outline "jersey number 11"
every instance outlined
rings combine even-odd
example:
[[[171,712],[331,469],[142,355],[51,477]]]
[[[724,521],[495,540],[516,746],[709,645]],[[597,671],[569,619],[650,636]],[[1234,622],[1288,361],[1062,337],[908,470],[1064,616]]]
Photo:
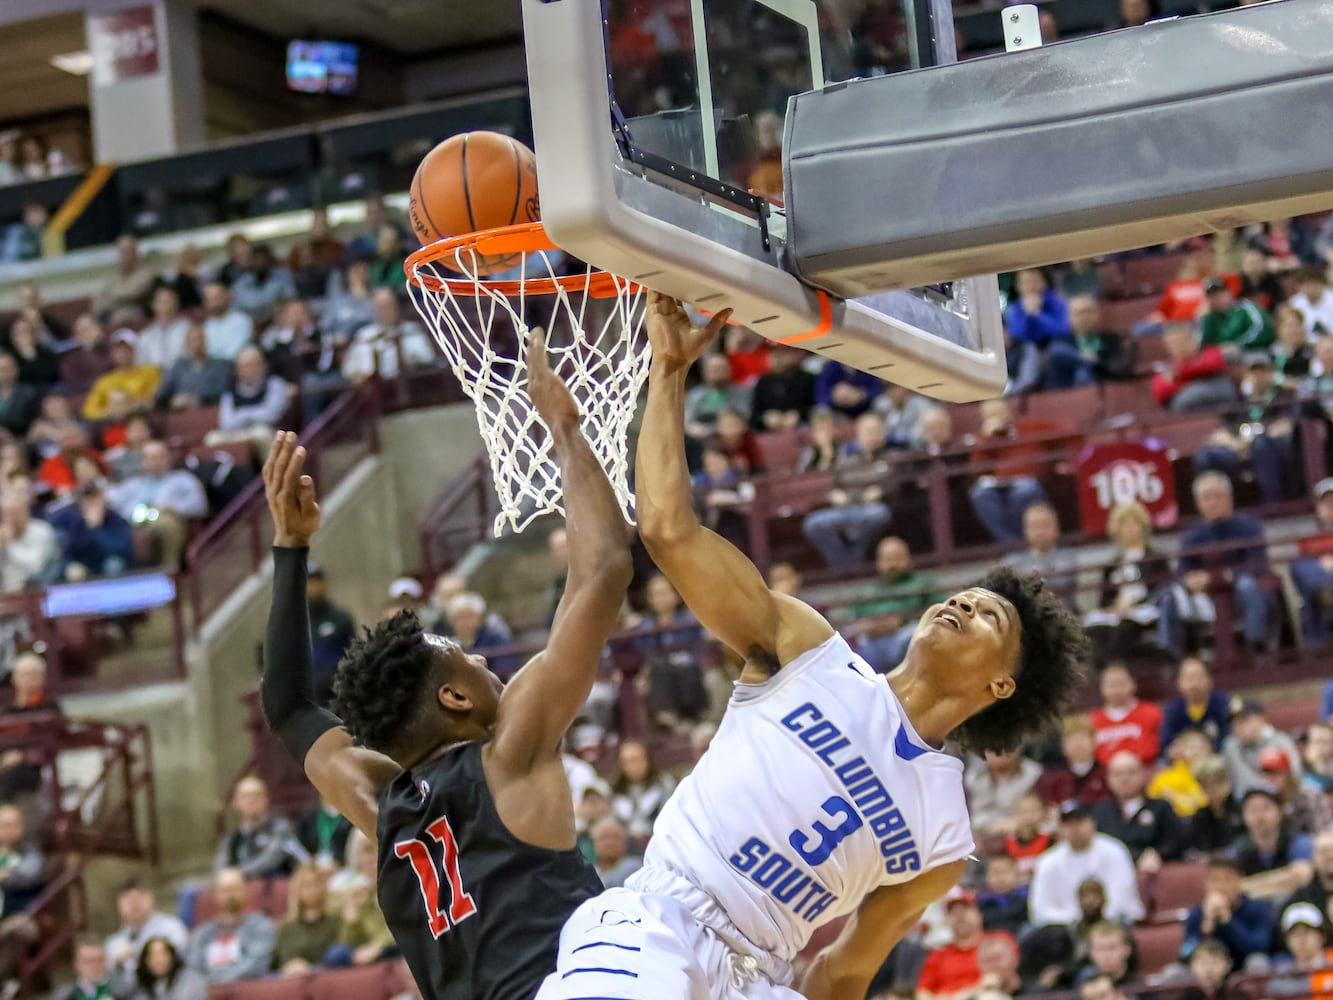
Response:
[[[420,840],[399,841],[394,846],[395,857],[409,861],[418,879],[432,935],[436,939],[463,920],[475,914],[477,908],[471,896],[464,890],[459,865],[459,851],[455,837],[446,817],[441,817],[426,828],[426,833],[442,847],[442,865],[437,869],[428,844]],[[448,882],[451,901],[447,910],[442,910],[440,904],[441,888],[440,869]]]

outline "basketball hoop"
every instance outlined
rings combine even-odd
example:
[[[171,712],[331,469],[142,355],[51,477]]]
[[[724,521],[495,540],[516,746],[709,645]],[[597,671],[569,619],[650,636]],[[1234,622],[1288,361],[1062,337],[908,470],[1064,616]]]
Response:
[[[493,530],[498,537],[507,522],[516,534],[542,514],[564,511],[559,472],[552,450],[552,442],[528,395],[523,349],[530,326],[544,326],[551,365],[580,404],[580,428],[602,466],[628,518],[633,521],[633,495],[629,487],[628,435],[651,358],[647,339],[643,336],[645,288],[586,264],[570,275],[559,273],[565,255],[550,240],[541,223],[528,223],[440,240],[413,253],[403,266],[414,305],[443,351],[465,392],[475,402],[479,428],[487,449],[500,506]],[[518,264],[496,281],[477,272],[496,259]],[[512,343],[496,343],[502,334],[512,325]]]

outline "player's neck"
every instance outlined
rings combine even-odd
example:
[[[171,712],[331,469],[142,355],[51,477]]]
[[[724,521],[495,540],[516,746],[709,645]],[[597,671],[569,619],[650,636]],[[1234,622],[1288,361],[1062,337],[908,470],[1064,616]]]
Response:
[[[958,695],[940,693],[925,677],[905,665],[888,676],[888,683],[901,705],[916,734],[929,745],[935,748],[942,747],[950,734],[976,710],[965,703]]]

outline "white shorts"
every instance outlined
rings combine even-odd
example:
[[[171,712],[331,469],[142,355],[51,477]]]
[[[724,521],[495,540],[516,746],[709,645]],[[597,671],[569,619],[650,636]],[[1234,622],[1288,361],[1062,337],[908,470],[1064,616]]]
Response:
[[[557,970],[547,978],[534,1000],[801,1000],[800,994],[755,970],[746,975],[746,961],[714,931],[698,921],[685,903],[668,896],[615,887],[581,905],[565,924],[560,937]]]

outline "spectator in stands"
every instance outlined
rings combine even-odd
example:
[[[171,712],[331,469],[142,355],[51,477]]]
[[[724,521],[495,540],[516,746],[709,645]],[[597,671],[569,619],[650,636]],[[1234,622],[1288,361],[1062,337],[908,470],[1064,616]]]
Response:
[[[1333,727],[1324,722],[1315,722],[1308,728],[1303,749],[1303,780],[1317,790],[1327,793],[1333,790]]]
[[[1263,648],[1269,640],[1270,595],[1260,587],[1259,577],[1269,572],[1263,528],[1253,517],[1235,514],[1231,482],[1226,475],[1209,471],[1196,476],[1193,485],[1193,496],[1203,522],[1185,532],[1182,538],[1178,570],[1185,588],[1192,594],[1206,594],[1212,585],[1230,584],[1246,641],[1255,649]],[[1230,547],[1221,552],[1198,550],[1230,543]],[[1184,647],[1184,636],[1179,634],[1172,642],[1172,648]]]
[[[38,897],[45,883],[45,861],[39,849],[26,835],[24,815],[18,807],[10,804],[0,804],[0,917],[7,918],[17,914]]]
[[[51,515],[51,525],[55,530],[63,558],[60,575],[65,582],[77,583],[93,578],[120,576],[129,568],[133,557],[133,539],[131,525],[110,506],[101,483],[94,482],[80,487],[75,494],[75,500]]]
[[[1116,752],[1107,765],[1108,781],[1114,800],[1092,806],[1092,815],[1100,832],[1116,838],[1128,847],[1139,871],[1150,874],[1160,871],[1163,860],[1176,860],[1184,853],[1187,830],[1166,801],[1145,796],[1146,778],[1143,761],[1133,750],[1126,749]]]
[[[1321,987],[1328,982],[1326,972],[1330,966],[1330,954],[1327,944],[1328,922],[1324,912],[1310,903],[1293,902],[1283,910],[1280,922],[1284,942],[1290,961],[1282,965],[1282,974],[1268,979],[1265,996],[1320,996],[1327,991]]]
[[[402,286],[403,265],[407,255],[401,230],[392,224],[379,227],[376,237],[376,252],[370,266],[370,282],[375,288],[397,289]]]
[[[484,598],[473,592],[466,592],[455,595],[448,603],[447,612],[452,628],[452,635],[466,653],[480,652],[506,644],[510,638],[495,630],[487,620],[487,606]]]
[[[1284,753],[1289,764],[1294,761],[1294,769],[1300,773],[1300,759],[1298,749],[1289,735],[1277,729],[1267,722],[1262,705],[1253,699],[1236,696],[1232,700],[1230,710],[1231,733],[1224,742],[1222,751],[1233,785],[1242,794],[1255,787],[1268,787],[1268,781],[1263,772],[1262,761],[1263,753],[1269,749],[1276,749]]]
[[[1226,982],[1233,968],[1230,953],[1225,945],[1213,938],[1205,938],[1199,942],[1190,956],[1187,969],[1189,976],[1193,978],[1193,989],[1181,994],[1181,1000],[1221,1000]]]
[[[916,988],[916,1000],[946,1000],[979,985],[981,981],[981,972],[977,957],[978,948],[986,936],[975,892],[955,887],[945,898],[946,917],[953,939],[947,944],[930,952],[926,957]]]
[[[83,313],[74,322],[74,345],[60,356],[60,381],[66,392],[73,394],[85,394],[100,376],[112,370],[115,366],[110,348],[106,341],[104,328],[92,313]]]
[[[1208,805],[1208,797],[1195,775],[1195,770],[1201,762],[1211,756],[1211,744],[1206,734],[1196,728],[1181,731],[1170,743],[1166,744],[1168,765],[1158,770],[1148,788],[1148,797],[1166,801],[1178,817],[1188,818]]]
[[[1255,787],[1245,792],[1242,798],[1242,816],[1247,834],[1235,843],[1232,850],[1246,880],[1246,889],[1251,895],[1261,899],[1276,899],[1285,897],[1307,883],[1313,874],[1312,858],[1313,850],[1312,839],[1306,834],[1293,834],[1283,816],[1282,805],[1275,793],[1264,787]]]
[[[1022,539],[1024,513],[1032,504],[1046,500],[1046,494],[1037,478],[1038,468],[1026,463],[1010,461],[996,464],[995,460],[1010,457],[1016,458],[1023,448],[1000,443],[1018,441],[1022,436],[1014,424],[1009,401],[1005,399],[984,400],[980,409],[981,423],[974,458],[980,458],[988,470],[976,480],[968,494],[974,512],[997,542],[1012,542]]]
[[[1242,967],[1250,955],[1267,953],[1273,933],[1273,913],[1269,903],[1249,896],[1245,893],[1242,869],[1235,859],[1223,854],[1210,856],[1205,877],[1205,893],[1203,901],[1190,909],[1185,922],[1185,935],[1180,957],[1187,962],[1201,941],[1209,938],[1218,940],[1227,948],[1234,966]]]
[[[1069,299],[1069,321],[1074,343],[1080,360],[1095,381],[1124,380],[1134,378],[1134,359],[1120,334],[1101,327],[1100,306],[1095,296],[1084,294]],[[1048,369],[1047,388],[1061,387],[1050,380],[1055,371]],[[1079,383],[1076,377],[1068,385]]]
[[[327,333],[349,337],[357,331],[374,320],[375,311],[373,289],[370,283],[370,261],[363,257],[354,257],[347,265],[346,273],[335,270],[330,274],[322,318],[323,328]]]
[[[1148,317],[1146,324],[1165,324],[1190,323],[1197,319],[1205,304],[1203,285],[1204,280],[1214,275],[1216,261],[1211,247],[1206,245],[1193,251],[1183,260],[1176,280],[1168,283],[1155,311]],[[1240,278],[1234,274],[1224,273],[1219,275],[1231,286],[1233,294],[1240,295]],[[1136,334],[1144,324],[1136,324]]]
[[[351,823],[329,802],[321,797],[318,806],[299,817],[294,827],[294,833],[302,848],[321,869],[332,873],[346,854],[347,842],[352,830]]]
[[[1041,766],[1034,761],[1021,755],[1017,750],[998,752],[987,750],[981,758],[973,757],[967,761],[964,771],[964,783],[974,834],[979,840],[992,835],[1012,833],[1016,827],[1018,803],[1033,789],[1042,772]]]
[[[1078,714],[1066,717],[1063,727],[1062,746],[1065,767],[1048,769],[1039,780],[1035,789],[1045,804],[1057,806],[1072,799],[1088,806],[1111,798],[1104,765],[1096,757],[1096,728],[1088,715]]]
[[[920,423],[922,416],[932,403],[927,397],[916,394],[905,386],[890,383],[873,404],[874,411],[880,415],[884,422],[886,442],[893,449],[910,449],[920,438]]]
[[[327,874],[314,864],[302,864],[292,875],[288,889],[288,910],[286,919],[278,929],[271,966],[284,976],[301,975],[322,964],[328,951],[337,943],[341,928],[341,919],[329,910]]]
[[[184,951],[188,940],[188,930],[180,919],[173,915],[157,911],[155,896],[150,886],[140,878],[131,878],[123,884],[117,896],[117,908],[121,923],[120,928],[106,939],[105,948],[107,963],[126,981],[133,981],[144,948],[153,939],[167,940],[176,951]]]
[[[1028,890],[1017,859],[1006,851],[996,851],[987,856],[985,866],[985,882],[983,890],[978,893],[978,906],[981,912],[984,929],[988,931],[1003,931],[1017,936],[1026,925],[1028,918]]]
[[[401,367],[431,366],[435,360],[434,345],[414,320],[400,321],[399,305],[393,290],[379,287],[373,294],[374,320],[358,331],[344,358],[342,374],[353,382],[362,381],[376,374],[386,378],[396,377]]]
[[[37,479],[59,496],[70,495],[78,485],[75,470],[78,460],[86,458],[101,466],[101,455],[88,444],[87,433],[80,424],[71,421],[60,426],[58,432],[59,450],[43,461],[38,470]]]
[[[170,450],[163,441],[151,441],[143,446],[142,473],[112,488],[108,494],[114,508],[135,527],[136,544],[156,551],[148,562],[171,569],[179,567],[188,531],[188,521],[205,517],[208,512],[207,498],[198,479],[185,470],[173,469]]]
[[[54,385],[60,378],[59,356],[54,350],[38,340],[37,328],[28,318],[20,316],[11,325],[8,337],[8,349],[18,364],[20,382],[41,389]]]
[[[106,955],[101,942],[93,935],[79,935],[75,942],[73,964],[74,982],[56,990],[52,996],[52,1000],[126,1000],[130,995],[132,984],[122,982],[109,971]]]
[[[237,824],[226,832],[220,841],[214,857],[214,873],[234,868],[245,878],[272,878],[289,874],[295,866],[297,843],[289,821],[270,813],[267,785],[260,779],[252,775],[239,780],[233,793],[232,806],[237,816]]]
[[[1262,310],[1272,313],[1281,306],[1286,296],[1281,282],[1270,267],[1270,257],[1263,247],[1251,244],[1243,250],[1240,266],[1240,297],[1251,301]]]
[[[833,411],[819,406],[811,412],[810,420],[809,441],[802,449],[796,461],[795,471],[799,473],[831,471],[839,456],[841,446],[838,439],[836,418]]]
[[[764,456],[756,434],[750,430],[744,416],[736,410],[725,408],[717,416],[718,431],[710,443],[727,454],[730,463],[741,476],[753,475],[763,470]]]
[[[619,772],[612,785],[612,813],[625,827],[630,837],[639,842],[646,841],[661,810],[675,788],[675,781],[670,774],[657,767],[646,745],[639,740],[627,740],[621,743],[618,753]]]
[[[191,310],[198,308],[203,304],[202,287],[205,281],[205,272],[203,254],[195,244],[189,243],[182,247],[178,255],[175,267],[163,277],[162,282],[176,292],[182,309]]]
[[[1333,420],[1333,399],[1327,398],[1333,395],[1333,337],[1322,336],[1315,339],[1309,376],[1299,384],[1297,391],[1298,398],[1304,402],[1309,414],[1317,417],[1322,416],[1325,421]]]
[[[1227,361],[1217,346],[1200,347],[1192,326],[1187,323],[1172,323],[1165,328],[1162,337],[1168,360],[1156,363],[1152,383],[1152,394],[1158,403],[1174,412],[1183,413],[1209,410],[1236,399],[1236,390],[1227,372]]]
[[[944,600],[943,596],[935,591],[936,577],[914,570],[910,549],[900,537],[887,536],[877,544],[875,558],[877,577],[848,609],[853,623],[847,628],[858,649],[878,672],[886,673],[901,663],[920,616],[929,607]]]
[[[625,825],[614,816],[608,816],[597,823],[591,830],[592,841],[595,854],[595,867],[604,887],[609,889],[623,886],[629,877],[643,866],[643,856],[629,852],[628,836]]]
[[[1292,833],[1313,835],[1327,829],[1333,829],[1333,811],[1325,794],[1304,782],[1299,773],[1293,771],[1291,759],[1285,751],[1276,747],[1268,747],[1259,754],[1259,766],[1268,787],[1274,791],[1282,805],[1284,816]]]
[[[265,330],[261,339],[261,345],[272,371],[288,382],[308,384],[312,388],[321,388],[331,384],[345,385],[339,367],[348,339],[345,335],[325,334],[316,322],[308,302],[297,298],[281,305],[274,323]]]
[[[1288,304],[1299,312],[1304,319],[1307,331],[1313,337],[1333,335],[1333,292],[1329,291],[1327,274],[1322,267],[1310,267],[1298,271],[1299,291],[1289,299]]]
[[[1220,751],[1230,729],[1230,698],[1226,693],[1214,691],[1211,670],[1200,658],[1190,656],[1181,661],[1177,672],[1176,687],[1179,695],[1163,705],[1160,739],[1161,746],[1169,747],[1179,734],[1189,729],[1197,729],[1207,736],[1214,752]]]
[[[237,442],[248,443],[263,457],[276,427],[282,420],[288,406],[290,388],[278,376],[269,374],[263,354],[257,346],[244,347],[236,358],[231,384],[221,397],[217,429],[209,433],[204,442],[211,446]]]
[[[246,313],[234,307],[231,289],[218,280],[204,285],[203,298],[205,314],[204,324],[208,356],[231,362],[235,360],[243,348],[254,342],[254,320]]]
[[[1225,763],[1220,757],[1211,756],[1199,762],[1194,769],[1194,774],[1207,799],[1207,804],[1194,813],[1189,822],[1189,842],[1192,849],[1206,854],[1230,848],[1245,832],[1241,806],[1235,794]]]
[[[120,329],[112,336],[111,353],[114,368],[96,379],[84,402],[83,415],[86,420],[95,421],[106,419],[117,405],[132,408],[151,408],[161,377],[160,370],[152,366],[139,364],[136,359],[137,337],[130,329]]]
[[[39,389],[23,384],[19,380],[19,366],[14,356],[7,352],[0,352],[0,428],[18,435],[26,434],[37,415],[39,395]]]
[[[801,526],[805,537],[816,548],[829,566],[847,566],[861,564],[870,545],[875,542],[891,521],[892,515],[883,498],[884,488],[890,469],[883,419],[871,411],[857,417],[854,440],[844,445],[833,468],[832,485],[827,497],[830,506],[807,514]]]
[[[1124,992],[1120,990],[1109,976],[1101,975],[1095,975],[1083,982],[1079,989],[1079,1000],[1127,1000]],[[1122,10],[1125,6],[1146,7],[1148,0],[1122,0]]]
[[[1156,643],[1160,648],[1172,632],[1161,620],[1179,614],[1170,589],[1173,578],[1168,557],[1151,547],[1151,517],[1143,505],[1136,501],[1116,504],[1108,514],[1108,532],[1116,545],[1116,558],[1103,568],[1100,608],[1084,616],[1084,624],[1093,640],[1097,663],[1131,658],[1142,644],[1146,630],[1155,629]]]
[[[759,377],[770,369],[770,341],[743,326],[729,324],[724,331],[724,351],[731,366],[731,381],[738,385],[752,387]]]
[[[123,234],[116,240],[116,270],[93,296],[92,305],[94,313],[116,325],[127,325],[140,321],[158,279],[156,272],[141,258],[138,241],[133,235]]]
[[[185,335],[183,354],[171,365],[155,396],[156,407],[178,411],[217,405],[227,390],[233,371],[225,360],[207,356],[207,335],[201,323],[190,323]]]
[[[952,419],[948,409],[939,405],[933,405],[926,408],[921,417],[919,428],[919,437],[912,446],[923,455],[930,458],[938,458],[943,453],[955,447]],[[960,452],[945,461],[949,465],[951,460],[966,461],[966,456]]]
[[[142,473],[142,457],[143,449],[152,438],[153,431],[151,419],[148,414],[139,410],[127,418],[124,426],[125,440],[103,454],[103,458],[110,482],[119,483]]]
[[[1209,277],[1202,283],[1205,299],[1201,319],[1200,345],[1204,347],[1215,346],[1235,352],[1266,351],[1275,341],[1275,332],[1271,318],[1266,311],[1249,299],[1236,297],[1227,281],[1219,277]]]
[[[264,324],[272,318],[279,302],[295,298],[297,294],[291,273],[286,268],[277,265],[271,249],[266,244],[259,244],[253,248],[252,265],[237,276],[230,286],[236,308],[249,315],[256,324]]]
[[[136,351],[136,360],[142,365],[150,365],[166,373],[186,352],[186,336],[191,324],[181,313],[179,296],[173,288],[161,285],[152,295],[152,322],[140,331]]]
[[[750,424],[754,431],[773,431],[794,428],[807,422],[811,411],[816,405],[816,375],[805,368],[804,363],[808,356],[806,352],[790,345],[774,344],[770,357],[770,368],[755,381],[750,402]]]
[[[260,977],[270,970],[277,932],[271,920],[261,913],[248,911],[245,878],[238,868],[226,867],[217,872],[214,881],[214,892],[220,913],[216,918],[197,927],[192,934],[187,951],[187,965],[204,976],[210,985]]]
[[[977,949],[977,961],[980,973],[978,999],[996,1000],[1000,997],[1010,997],[1022,991],[1023,983],[1018,973],[1019,949],[1014,937],[1008,932],[986,933]]]
[[[1129,750],[1144,764],[1154,763],[1159,753],[1159,737],[1163,714],[1155,703],[1142,701],[1136,698],[1137,684],[1125,663],[1118,662],[1107,665],[1102,671],[1099,684],[1103,705],[1091,714],[1091,721],[1097,732],[1097,758],[1109,766],[1112,756],[1123,750]]]
[[[13,593],[31,586],[44,586],[54,581],[59,572],[60,556],[56,534],[49,523],[32,516],[27,490],[7,485],[0,494],[0,582],[4,593]]]
[[[70,342],[71,332],[68,326],[55,314],[43,308],[42,298],[40,288],[36,283],[29,282],[21,286],[18,291],[18,315],[28,320],[33,325],[39,341],[54,349],[59,353],[73,346]]]
[[[730,365],[725,355],[720,353],[709,353],[699,359],[701,382],[687,392],[685,407],[686,433],[695,438],[706,439],[717,433],[718,415],[725,409],[733,409],[748,419],[750,413],[751,393],[748,388],[731,384]]]
[[[1006,308],[1004,316],[1006,327],[1014,339],[1033,343],[1043,348],[1058,340],[1069,342],[1071,338],[1068,306],[1060,295],[1051,288],[1044,273],[1036,269],[1018,271],[1015,277],[1015,294]]]
[[[1088,953],[1083,965],[1075,974],[1075,980],[1078,985],[1093,979],[1106,978],[1119,987],[1128,984],[1137,979],[1137,958],[1130,932],[1122,924],[1111,920],[1102,920],[1088,928]]]
[[[1008,554],[1003,562],[1020,573],[1042,575],[1049,589],[1061,594],[1072,603],[1077,587],[1077,554],[1071,550],[1059,548],[1060,527],[1057,513],[1052,505],[1044,501],[1036,501],[1023,511],[1023,532],[1026,549]]]
[[[23,204],[21,208],[20,221],[5,227],[0,244],[0,264],[15,263],[40,259],[43,254],[43,233],[49,219],[49,212],[44,204],[30,201]]]
[[[200,973],[185,966],[184,946],[179,947],[166,937],[156,936],[146,940],[130,981],[138,986],[131,1000],[207,1000],[208,994],[207,982]]]
[[[1272,359],[1266,352],[1245,354],[1243,361],[1245,372],[1240,405],[1227,410],[1219,427],[1194,457],[1195,474],[1214,469],[1237,479],[1247,461],[1253,471],[1263,502],[1274,503],[1286,498],[1285,481],[1300,480],[1302,471],[1296,448],[1296,418],[1299,414],[1296,393],[1290,388],[1279,384]]]
[[[819,373],[816,384],[816,405],[833,411],[836,415],[854,420],[871,407],[875,400],[884,390],[884,383],[878,378],[829,359],[825,361]]]
[[[1103,884],[1106,894],[1105,916],[1109,919],[1130,922],[1142,919],[1145,913],[1139,894],[1134,862],[1126,846],[1116,839],[1098,831],[1086,806],[1072,800],[1061,808],[1060,842],[1040,857],[1035,865],[1029,896],[1029,910],[1033,926],[1038,927],[1048,924],[1069,924],[1079,919],[1082,912],[1079,901],[1079,887],[1086,878],[1095,877]]]
[[[1298,557],[1289,562],[1289,573],[1302,601],[1302,629],[1305,642],[1307,646],[1320,646],[1328,642],[1330,613],[1333,609],[1333,478],[1324,478],[1314,486],[1316,531],[1301,540]]]
[[[339,946],[329,953],[328,965],[343,965],[366,966],[382,960],[395,947],[393,937],[376,900],[376,886],[378,874],[377,853],[374,844],[362,832],[354,831],[348,842],[348,868],[334,876],[330,884],[330,892],[334,891],[340,876],[345,876],[344,885],[336,887],[342,901],[342,923]]]
[[[1307,902],[1317,907],[1321,913],[1327,913],[1330,897],[1333,892],[1333,830],[1324,830],[1314,836],[1312,850],[1312,874],[1308,882],[1296,890],[1290,898],[1290,902]]]

